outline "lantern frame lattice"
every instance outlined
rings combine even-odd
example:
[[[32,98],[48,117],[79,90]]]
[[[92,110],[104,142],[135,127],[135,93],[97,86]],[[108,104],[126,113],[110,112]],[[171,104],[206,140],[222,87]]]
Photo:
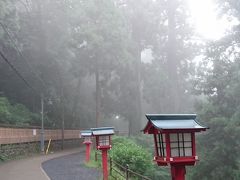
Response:
[[[208,127],[201,126],[196,120],[196,114],[147,114],[146,116],[148,120],[147,126],[143,130],[145,134],[153,134],[154,140],[154,145],[155,153],[154,160],[159,166],[176,165],[195,165],[196,161],[198,161],[198,157],[196,154],[195,133],[198,132],[205,131]]]
[[[91,128],[92,133],[96,138],[96,146],[97,150],[101,150],[102,152],[102,160],[103,178],[104,180],[108,180],[108,157],[107,153],[110,148],[111,150],[111,137],[114,133],[114,128],[112,127],[102,127],[98,128]]]
[[[114,128],[112,127],[102,127],[98,128],[91,128],[92,133],[96,138],[96,146],[98,150],[105,149],[111,149],[112,145],[111,147],[111,136],[114,135]]]

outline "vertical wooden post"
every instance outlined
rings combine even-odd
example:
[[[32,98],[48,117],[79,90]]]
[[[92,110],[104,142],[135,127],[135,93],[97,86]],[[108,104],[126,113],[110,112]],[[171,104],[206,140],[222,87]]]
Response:
[[[110,157],[110,176],[112,176],[112,157]]]
[[[126,168],[126,180],[130,179],[129,178],[129,165],[127,163]]]
[[[166,151],[167,155],[166,156],[168,160],[171,156],[171,152],[170,141],[170,137],[169,133],[167,133],[165,134],[166,142]]]
[[[154,156],[159,156],[158,149],[157,140],[157,136],[156,138],[157,134],[153,134],[155,146],[155,152]]]
[[[41,138],[40,136],[41,140],[40,138],[41,144],[41,153],[44,154],[44,148],[45,150],[44,145],[44,97],[42,93],[41,96]]]
[[[97,155],[97,151],[95,149],[95,161],[99,160],[98,159]]]
[[[64,99],[64,91],[62,81],[61,79],[61,87],[62,85],[61,90],[61,104],[62,112],[61,116],[62,120],[62,124],[61,127],[62,125],[61,131],[61,135],[62,139],[61,142],[62,140],[61,144],[61,148],[63,151],[64,147],[64,137],[65,123],[65,106],[64,102],[65,104]]]
[[[193,131],[191,134],[192,148],[192,156],[194,156],[195,158],[196,154],[196,149],[195,138],[195,134]]]
[[[51,139],[49,139],[48,145],[46,151],[45,155],[46,154],[47,155],[50,147],[51,141]]]

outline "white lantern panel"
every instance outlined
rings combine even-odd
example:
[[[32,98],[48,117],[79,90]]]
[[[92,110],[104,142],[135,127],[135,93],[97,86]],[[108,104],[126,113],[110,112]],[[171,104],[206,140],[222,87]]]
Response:
[[[188,147],[188,148],[192,147],[192,143],[190,142],[184,142],[184,147]]]
[[[91,137],[84,137],[84,141],[89,142],[91,141]]]
[[[158,153],[157,155],[162,157],[166,157],[166,143],[165,134],[159,134],[155,135],[157,143],[156,141],[157,154]]]
[[[166,141],[165,134],[162,134],[162,140],[165,144]]]
[[[170,140],[171,156],[173,157],[177,157],[192,156],[192,142],[191,133],[172,133],[174,134],[170,134]]]
[[[179,148],[179,153],[180,157],[184,156],[184,148]]]
[[[171,148],[178,148],[178,142],[172,142],[171,144]]]
[[[166,157],[166,148],[164,148],[164,154]]]
[[[179,147],[182,148],[184,147],[183,142],[184,141],[180,141],[179,143]]]
[[[179,156],[179,152],[177,148],[172,148],[171,151],[171,157],[178,157]]]
[[[178,136],[175,132],[174,134],[170,134],[170,142],[177,142],[178,140]]]
[[[192,156],[192,148],[185,148],[185,156]]]
[[[183,141],[183,134],[182,133],[178,133],[178,135],[179,141]]]
[[[191,133],[184,133],[184,141],[191,141]]]
[[[109,136],[99,136],[99,146],[106,146],[110,145],[109,138]]]

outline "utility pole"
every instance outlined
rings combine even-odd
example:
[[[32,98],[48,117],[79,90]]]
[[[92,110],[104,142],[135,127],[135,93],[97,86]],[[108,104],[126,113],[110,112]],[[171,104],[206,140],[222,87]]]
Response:
[[[176,14],[178,6],[178,4],[174,1],[168,1],[167,4],[167,9],[168,27],[168,31],[167,60],[168,80],[170,83],[168,92],[170,96],[169,101],[169,105],[170,109],[167,109],[168,112],[177,113],[179,112],[180,105],[179,88],[180,90],[178,69],[180,61],[177,56],[177,49],[178,51],[177,42],[177,32],[176,28],[177,24],[176,19]]]
[[[42,93],[41,96],[41,153],[44,153],[44,97]]]
[[[63,151],[64,147],[64,137],[65,123],[65,106],[64,102],[65,104],[64,99],[64,90],[62,80],[61,78],[61,101],[62,115],[61,114],[62,120],[62,127],[61,129],[62,133],[61,131],[62,137],[61,148]]]
[[[61,132],[62,136],[61,148],[63,151],[64,147],[64,137],[65,123],[65,110],[64,103],[62,103],[62,130],[61,128],[62,134]]]

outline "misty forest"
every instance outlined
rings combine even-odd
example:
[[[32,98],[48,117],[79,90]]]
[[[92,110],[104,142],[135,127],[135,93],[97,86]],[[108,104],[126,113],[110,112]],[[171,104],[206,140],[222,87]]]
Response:
[[[41,126],[41,100],[44,105],[44,128],[51,128],[80,129],[103,126],[114,126],[116,131],[125,132],[130,136],[141,135],[147,120],[144,114],[184,114],[197,113],[199,121],[210,128],[207,132],[197,138],[198,153],[201,159],[196,167],[188,169],[188,178],[198,180],[235,180],[240,179],[240,158],[239,154],[240,140],[240,2],[236,0],[219,0],[213,1],[216,19],[222,26],[216,26],[212,23],[199,25],[207,27],[213,31],[207,38],[196,26],[197,20],[193,16],[194,12],[199,11],[198,16],[205,17],[205,22],[212,17],[206,12],[210,4],[203,0],[203,5],[191,10],[190,0],[57,0],[0,0],[0,124],[19,126]],[[220,29],[225,30],[221,35],[216,36]]]

